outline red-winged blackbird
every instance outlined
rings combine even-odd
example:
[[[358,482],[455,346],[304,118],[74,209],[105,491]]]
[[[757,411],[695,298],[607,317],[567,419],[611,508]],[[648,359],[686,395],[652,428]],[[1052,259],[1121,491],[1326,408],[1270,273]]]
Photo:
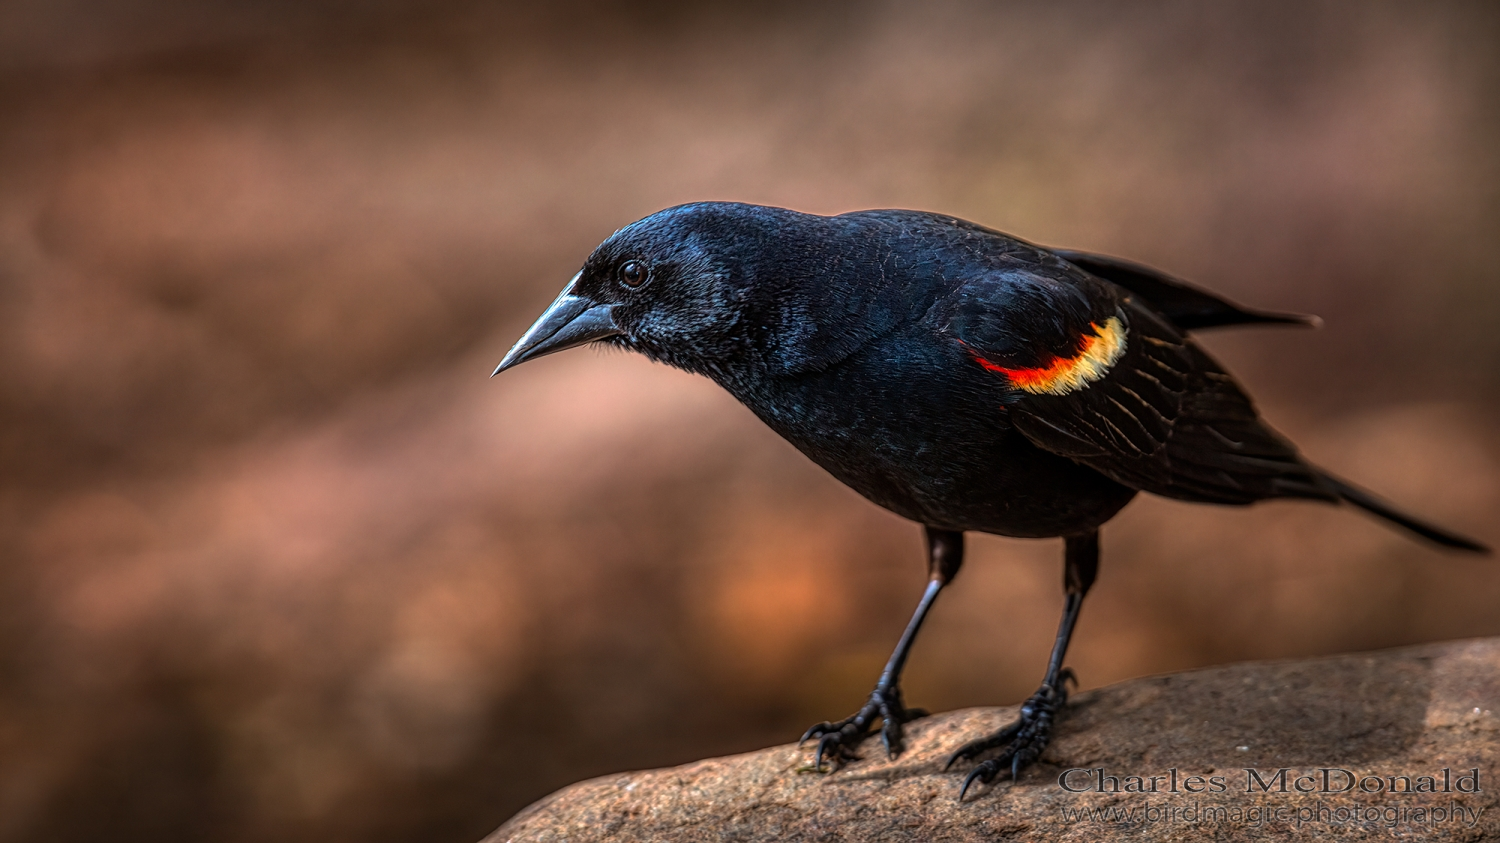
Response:
[[[904,210],[866,211],[826,217],[745,204],[703,203],[667,209],[619,230],[598,247],[558,298],[507,354],[496,370],[593,340],[641,352],[652,359],[712,378],[820,466],[867,498],[926,527],[931,581],[866,705],[845,720],[813,726],[803,739],[818,739],[813,767],[848,759],[879,717],[886,750],[900,752],[902,724],[924,713],[905,706],[898,682],[909,648],[936,596],[960,569],[965,531],[1065,539],[1065,610],[1042,685],[1007,729],[959,748],[948,763],[1000,749],[969,772],[960,793],[1008,768],[1014,777],[1044,751],[1072,675],[1062,664],[1082,600],[1097,574],[1100,528],[1140,490],[1182,500],[1241,505],[1278,497],[1350,503],[1445,547],[1483,552],[1481,545],[1418,520],[1306,461],[1290,443],[1264,424],[1246,393],[1187,334],[1192,330],[1251,323],[1313,324],[1316,318],[1247,310],[1144,266],[1099,255],[1042,248],[956,218]]]

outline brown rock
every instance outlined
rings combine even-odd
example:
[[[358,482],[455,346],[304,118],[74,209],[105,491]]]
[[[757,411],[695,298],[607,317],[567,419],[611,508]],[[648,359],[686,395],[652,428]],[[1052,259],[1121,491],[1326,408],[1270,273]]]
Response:
[[[485,843],[533,841],[876,841],[1352,839],[1500,840],[1500,638],[1328,658],[1247,664],[1137,680],[1075,695],[1053,745],[1017,784],[1002,779],[960,803],[956,798],[963,771],[941,772],[947,754],[968,739],[997,729],[1016,715],[1015,707],[973,709],[937,715],[909,725],[906,754],[888,761],[873,740],[863,758],[828,776],[803,772],[811,752],[790,745],[668,769],[607,776],[571,786],[529,807],[501,827]],[[1264,793],[1249,770],[1270,786]]]

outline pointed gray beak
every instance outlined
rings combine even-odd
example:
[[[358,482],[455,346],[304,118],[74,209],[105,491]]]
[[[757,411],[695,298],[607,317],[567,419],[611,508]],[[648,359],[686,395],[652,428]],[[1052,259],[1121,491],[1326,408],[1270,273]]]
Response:
[[[613,319],[613,304],[600,304],[584,296],[575,295],[573,291],[579,276],[575,276],[556,299],[508,352],[494,371],[492,377],[505,370],[528,360],[597,340],[625,333]]]

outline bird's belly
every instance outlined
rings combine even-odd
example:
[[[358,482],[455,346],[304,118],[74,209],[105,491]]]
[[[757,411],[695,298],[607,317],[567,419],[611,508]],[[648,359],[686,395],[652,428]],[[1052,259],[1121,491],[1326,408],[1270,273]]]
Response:
[[[1054,537],[1092,529],[1115,515],[1136,492],[1076,462],[1041,450],[1007,424],[1001,408],[988,408],[993,418],[978,420],[931,413],[919,403],[846,402],[827,411],[800,405],[797,415],[757,412],[774,429],[832,475],[878,505],[923,524],[944,529],[979,531],[1018,537]]]

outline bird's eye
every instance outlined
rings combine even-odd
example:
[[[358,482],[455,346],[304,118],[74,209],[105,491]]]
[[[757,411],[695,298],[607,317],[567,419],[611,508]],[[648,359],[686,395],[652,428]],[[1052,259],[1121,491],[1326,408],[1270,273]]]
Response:
[[[619,267],[618,274],[620,281],[628,287],[637,288],[644,284],[649,279],[649,272],[644,264],[638,261],[631,260],[626,262]]]

